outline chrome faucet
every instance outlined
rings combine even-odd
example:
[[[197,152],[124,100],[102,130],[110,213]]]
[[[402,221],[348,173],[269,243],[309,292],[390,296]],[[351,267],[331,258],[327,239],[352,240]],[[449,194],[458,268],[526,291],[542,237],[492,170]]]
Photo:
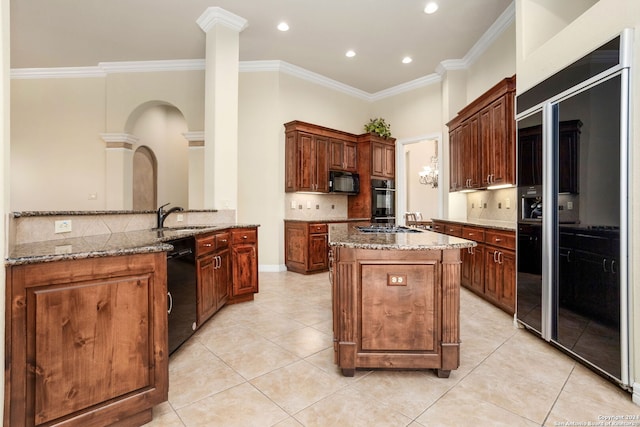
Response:
[[[161,230],[164,226],[164,222],[167,217],[172,213],[178,211],[183,211],[183,208],[178,206],[170,208],[170,209],[166,212],[162,209],[170,204],[171,203],[166,203],[158,208],[157,213],[157,228]]]

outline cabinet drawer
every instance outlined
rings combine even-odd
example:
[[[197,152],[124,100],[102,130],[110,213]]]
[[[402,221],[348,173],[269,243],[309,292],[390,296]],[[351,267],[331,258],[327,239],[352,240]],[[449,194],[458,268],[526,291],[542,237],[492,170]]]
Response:
[[[489,244],[503,248],[510,249],[515,249],[515,233],[506,231],[486,230],[485,233],[485,243]]]
[[[445,223],[443,229],[441,232],[445,233],[445,234],[458,237],[462,237],[462,226],[458,225],[446,224]]]
[[[216,234],[210,234],[212,235],[198,236],[196,240],[196,256],[200,257],[201,256],[206,255],[214,251],[216,246]]]
[[[253,230],[240,230],[232,231],[231,235],[231,239],[233,244],[248,243],[257,243],[257,231],[252,229]]]
[[[315,223],[313,224],[309,224],[309,233],[312,234],[319,234],[326,233],[328,232],[328,228],[327,224],[319,223]]]
[[[461,237],[466,239],[471,240],[478,242],[485,242],[485,230],[480,228],[464,226],[462,230],[462,235]]]
[[[229,246],[230,240],[230,234],[227,232],[223,233],[220,233],[215,235],[215,246],[216,250],[224,248]]]

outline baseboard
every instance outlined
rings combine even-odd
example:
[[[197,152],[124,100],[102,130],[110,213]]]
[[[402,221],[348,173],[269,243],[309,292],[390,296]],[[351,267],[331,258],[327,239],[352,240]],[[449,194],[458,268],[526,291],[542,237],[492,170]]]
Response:
[[[278,265],[268,265],[260,264],[258,267],[258,271],[261,272],[283,272],[287,270],[285,265],[284,264]]]

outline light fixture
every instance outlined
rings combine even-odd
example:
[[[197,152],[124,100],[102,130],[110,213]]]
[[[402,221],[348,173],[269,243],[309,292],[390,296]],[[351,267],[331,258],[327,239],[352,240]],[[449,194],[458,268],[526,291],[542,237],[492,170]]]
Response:
[[[426,185],[431,185],[432,188],[438,188],[438,173],[439,175],[438,166],[438,150],[437,141],[438,140],[434,141],[435,145],[435,155],[431,157],[431,162],[430,166],[424,166],[422,171],[419,172],[419,183]]]
[[[403,58],[402,61],[403,64],[408,64],[412,62],[412,58],[408,56],[407,56]]]
[[[428,2],[424,9],[424,13],[428,14],[432,14],[436,12],[438,9],[438,4],[434,2]]]
[[[345,55],[347,57],[351,58],[355,56],[356,54],[356,52],[352,50],[348,50]]]
[[[277,29],[283,32],[285,32],[289,30],[289,26],[286,22],[282,22],[278,24]]]

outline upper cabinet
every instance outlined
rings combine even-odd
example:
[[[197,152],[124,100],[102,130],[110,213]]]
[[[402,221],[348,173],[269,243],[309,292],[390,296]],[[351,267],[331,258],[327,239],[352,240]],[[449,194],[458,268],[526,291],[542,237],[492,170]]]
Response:
[[[285,150],[285,192],[304,191],[329,193],[329,170],[357,172],[357,139],[355,135],[299,121],[293,121],[285,124],[286,143]]]
[[[450,143],[450,191],[486,188],[493,185],[515,184],[515,128],[514,106],[515,90],[515,76],[504,79],[460,111],[456,117],[448,123]]]
[[[371,171],[370,175],[375,178],[390,179],[395,179],[395,139],[391,138],[384,139],[371,134],[371,148]]]

